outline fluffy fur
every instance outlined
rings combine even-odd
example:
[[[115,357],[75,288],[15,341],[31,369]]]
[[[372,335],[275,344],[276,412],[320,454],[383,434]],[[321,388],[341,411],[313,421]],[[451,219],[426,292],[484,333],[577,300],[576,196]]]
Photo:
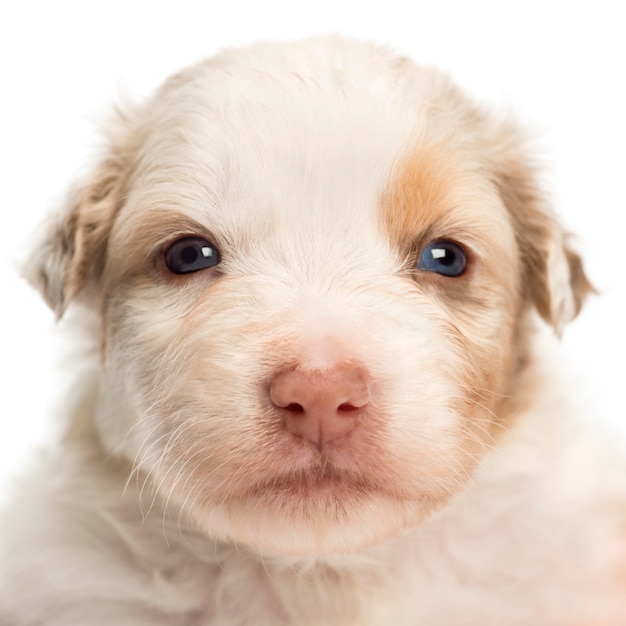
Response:
[[[81,400],[68,404],[64,436],[19,483],[2,517],[0,548],[0,622],[9,626],[230,626],[241,625],[616,626],[626,623],[626,475],[623,462],[579,419],[545,328],[558,331],[577,314],[590,288],[579,258],[569,247],[538,186],[536,172],[518,128],[477,108],[443,76],[372,45],[325,39],[225,52],[173,77],[146,103],[119,114],[106,130],[107,150],[91,177],[77,188],[67,208],[49,224],[29,277],[60,317],[94,319],[85,342],[94,349],[93,365],[76,384]],[[174,274],[166,259],[172,243],[186,236],[200,236],[220,259],[219,264],[188,274]],[[427,245],[437,241],[455,241],[467,254],[467,270],[455,278],[424,269],[418,262]]]

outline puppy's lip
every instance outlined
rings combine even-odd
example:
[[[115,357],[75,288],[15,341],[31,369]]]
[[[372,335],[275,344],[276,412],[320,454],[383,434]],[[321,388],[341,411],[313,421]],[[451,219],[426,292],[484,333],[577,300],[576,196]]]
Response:
[[[368,478],[359,474],[339,471],[330,466],[308,468],[291,473],[278,476],[272,479],[259,483],[250,489],[250,495],[267,495],[271,494],[288,496],[292,498],[305,499],[323,497],[348,497],[352,498],[379,490]]]

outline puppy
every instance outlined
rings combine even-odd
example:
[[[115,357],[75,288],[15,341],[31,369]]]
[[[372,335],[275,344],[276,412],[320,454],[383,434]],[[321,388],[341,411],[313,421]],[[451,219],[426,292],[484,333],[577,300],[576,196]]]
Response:
[[[47,230],[28,274],[58,316],[92,321],[84,340],[96,352],[68,400],[64,435],[21,482],[3,515],[0,551],[0,623],[11,626],[463,626],[617,626],[626,624],[626,473],[623,461],[578,419],[570,385],[561,379],[545,327],[559,332],[578,312],[591,289],[578,256],[571,250],[542,193],[522,135],[515,125],[479,109],[443,76],[374,46],[334,38],[224,52],[173,77],[145,105],[129,107],[106,128],[107,147],[99,164]]]

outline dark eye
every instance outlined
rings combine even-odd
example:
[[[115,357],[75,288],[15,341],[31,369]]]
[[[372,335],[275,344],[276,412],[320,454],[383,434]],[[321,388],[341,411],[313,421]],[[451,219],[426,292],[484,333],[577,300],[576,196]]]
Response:
[[[429,244],[422,250],[417,265],[417,269],[434,272],[449,277],[458,277],[464,273],[467,265],[467,258],[461,246],[453,242],[447,241],[436,241]]]
[[[217,248],[207,240],[201,237],[189,236],[180,239],[174,242],[166,251],[164,257],[165,263],[169,270],[177,274],[184,274],[199,271],[216,265],[220,262],[220,258]]]

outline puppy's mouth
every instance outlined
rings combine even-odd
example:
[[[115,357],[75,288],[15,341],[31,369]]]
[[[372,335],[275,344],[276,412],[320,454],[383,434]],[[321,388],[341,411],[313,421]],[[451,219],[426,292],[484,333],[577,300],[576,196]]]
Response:
[[[400,494],[397,486],[393,484],[384,484],[368,473],[354,468],[348,469],[340,468],[324,459],[302,468],[266,477],[252,484],[242,495],[244,500],[256,501],[277,511],[281,511],[290,516],[325,514],[342,517],[342,513],[377,496],[401,500],[407,494]]]
[[[282,496],[299,500],[313,500],[331,498],[353,498],[366,495],[378,490],[378,487],[365,477],[360,475],[337,470],[328,464],[324,464],[267,480],[254,485],[249,491],[249,495]]]

